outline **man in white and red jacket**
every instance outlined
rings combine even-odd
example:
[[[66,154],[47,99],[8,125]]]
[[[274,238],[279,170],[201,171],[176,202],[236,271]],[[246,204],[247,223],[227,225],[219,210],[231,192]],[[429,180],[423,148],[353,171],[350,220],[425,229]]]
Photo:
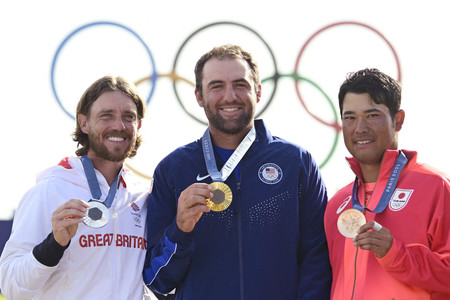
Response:
[[[144,103],[133,86],[122,78],[106,76],[93,83],[80,99],[77,110],[77,127],[73,137],[82,147],[75,152],[80,156],[63,159],[58,165],[48,169],[38,176],[37,183],[22,199],[15,215],[12,232],[0,259],[0,289],[8,300],[21,299],[143,299],[144,291],[142,273],[147,245],[145,240],[148,187],[135,179],[131,173],[123,168],[124,159],[134,156],[141,142],[138,132],[144,115]],[[102,214],[90,213],[98,207]]]

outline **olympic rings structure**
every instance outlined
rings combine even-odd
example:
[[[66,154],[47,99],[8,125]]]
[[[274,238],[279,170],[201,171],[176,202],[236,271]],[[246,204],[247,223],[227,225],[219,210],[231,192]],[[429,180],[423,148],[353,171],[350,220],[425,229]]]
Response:
[[[153,95],[155,89],[157,77],[155,63],[151,52],[148,46],[140,36],[134,31],[128,27],[114,22],[100,21],[86,24],[76,29],[69,34],[62,42],[59,46],[53,58],[51,68],[51,85],[53,94],[56,100],[61,108],[70,118],[75,119],[74,115],[67,110],[63,104],[58,94],[55,83],[55,72],[56,66],[60,53],[69,40],[82,31],[89,28],[97,26],[112,26],[117,27],[126,31],[132,34],[143,46],[145,50],[149,57],[153,74],[149,77],[151,81],[152,85],[148,96],[146,102],[148,104]]]
[[[287,74],[280,74],[278,68],[275,56],[269,45],[257,31],[243,24],[239,23],[226,21],[210,23],[199,28],[189,35],[181,44],[174,59],[171,73],[167,74],[157,74],[155,65],[155,61],[149,47],[141,37],[134,31],[128,27],[118,23],[107,21],[100,21],[86,24],[77,28],[73,31],[61,42],[54,55],[52,62],[50,76],[51,85],[53,94],[58,104],[65,114],[74,119],[76,118],[65,107],[58,94],[55,82],[55,71],[60,53],[70,39],[84,30],[97,26],[112,26],[123,30],[131,34],[143,46],[148,57],[152,72],[149,76],[145,76],[134,83],[138,85],[146,81],[150,83],[151,87],[146,99],[147,104],[151,101],[157,83],[157,79],[161,77],[167,77],[172,79],[172,84],[176,99],[185,113],[190,117],[199,123],[206,124],[205,122],[197,117],[187,110],[182,101],[178,90],[177,83],[181,81],[189,84],[195,87],[195,84],[191,81],[178,75],[177,68],[180,56],[182,52],[194,36],[205,30],[218,26],[234,26],[245,30],[256,36],[259,41],[262,42],[267,49],[272,60],[274,71],[273,75],[261,80],[262,84],[269,81],[273,81],[273,89],[266,104],[262,108],[255,116],[256,118],[266,111],[276,94],[279,80],[286,77],[294,79],[295,85],[295,90],[298,98],[305,111],[314,119],[320,123],[333,129],[335,133],[332,146],[328,152],[325,159],[319,163],[319,167],[324,167],[332,156],[336,149],[341,128],[338,121],[339,117],[337,110],[329,96],[326,93],[317,83],[299,74],[300,64],[306,48],[310,45],[313,40],[326,30],[341,26],[357,26],[368,30],[374,33],[384,41],[388,46],[394,57],[398,76],[396,80],[401,81],[401,67],[399,58],[393,46],[383,34],[374,28],[366,24],[352,21],[348,21],[332,23],[321,28],[312,34],[302,46],[295,62],[294,72]],[[324,120],[311,112],[302,94],[298,82],[303,81],[313,86],[325,98],[333,113],[334,121],[331,123]],[[140,176],[148,177],[141,173]]]

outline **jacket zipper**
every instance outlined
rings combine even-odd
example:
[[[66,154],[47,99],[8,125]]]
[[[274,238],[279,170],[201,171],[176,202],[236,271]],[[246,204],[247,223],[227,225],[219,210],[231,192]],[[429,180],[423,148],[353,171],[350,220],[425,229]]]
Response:
[[[239,266],[239,270],[240,292],[240,300],[244,300],[244,281],[243,260],[242,229],[242,216],[241,211],[238,206],[239,202],[236,202],[235,211],[236,216],[237,214],[238,230],[238,240]],[[240,182],[241,181],[237,182],[237,201],[240,197],[241,190],[240,186]]]

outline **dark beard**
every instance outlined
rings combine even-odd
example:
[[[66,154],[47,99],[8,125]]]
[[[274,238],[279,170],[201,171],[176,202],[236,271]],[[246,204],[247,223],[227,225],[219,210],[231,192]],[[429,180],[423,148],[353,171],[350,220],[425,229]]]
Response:
[[[204,104],[205,112],[211,126],[215,128],[221,132],[228,134],[237,134],[243,131],[248,127],[251,122],[253,118],[253,114],[251,112],[249,113],[246,112],[242,115],[233,123],[233,127],[227,126],[227,122],[222,118],[219,113],[214,115],[211,110],[209,106]]]
[[[231,128],[226,126],[226,122],[221,116],[217,114],[209,119],[210,125],[215,128],[224,133],[234,135],[232,134],[237,134],[241,132],[247,128],[250,123],[251,119],[248,115],[244,115],[237,120]]]
[[[135,142],[131,143],[128,149],[123,153],[110,152],[105,146],[104,144],[99,142],[100,138],[96,134],[92,135],[92,134],[88,136],[89,138],[90,148],[95,152],[97,156],[108,161],[119,162],[123,161],[129,157],[134,148]],[[114,131],[112,135],[122,136],[128,139],[132,139],[129,135],[124,133],[120,134],[116,134]]]

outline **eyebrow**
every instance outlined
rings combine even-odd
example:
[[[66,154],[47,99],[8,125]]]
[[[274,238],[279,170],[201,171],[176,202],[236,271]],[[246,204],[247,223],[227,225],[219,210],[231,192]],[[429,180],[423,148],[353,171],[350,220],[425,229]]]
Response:
[[[210,81],[207,85],[209,87],[215,84],[221,83],[225,82],[222,80],[214,80]],[[232,81],[233,83],[237,83],[241,82],[248,83],[248,81],[244,78],[240,78]]]
[[[102,110],[98,111],[98,114],[107,113],[113,112],[115,110],[111,109],[100,109]]]
[[[115,111],[115,109],[103,109],[97,112],[99,113],[96,114],[109,113],[114,113]],[[134,109],[128,110],[129,109],[122,111],[125,113],[130,113],[136,115],[137,115],[137,111],[133,110]]]
[[[219,80],[214,80],[210,81],[207,85],[209,87],[216,84],[221,83],[223,83],[223,81]]]
[[[368,109],[363,112],[366,113],[371,113],[376,112],[380,112],[382,111],[376,108],[370,108],[372,109]],[[343,112],[343,115],[346,115],[355,114],[355,111],[347,111]]]

